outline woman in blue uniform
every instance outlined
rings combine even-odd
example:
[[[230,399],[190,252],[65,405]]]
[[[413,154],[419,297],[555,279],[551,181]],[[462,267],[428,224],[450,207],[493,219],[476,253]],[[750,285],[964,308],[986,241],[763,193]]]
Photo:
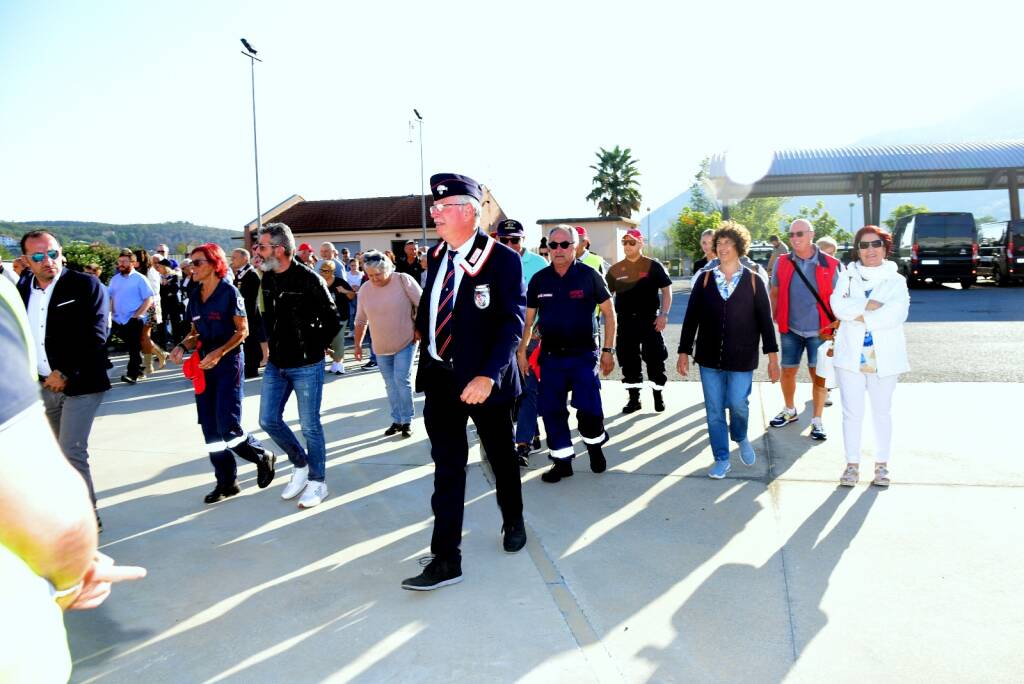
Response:
[[[171,361],[180,364],[185,353],[196,349],[200,359],[196,372],[202,373],[205,387],[197,386],[196,402],[198,417],[216,476],[216,488],[203,499],[210,504],[239,493],[234,455],[257,465],[257,483],[260,488],[266,488],[274,478],[275,455],[264,447],[240,426],[243,391],[243,352],[241,344],[249,333],[244,302],[238,290],[225,278],[228,268],[223,250],[216,244],[204,244],[192,250],[193,281],[198,285],[189,300],[186,316],[191,323],[190,333],[172,350]]]

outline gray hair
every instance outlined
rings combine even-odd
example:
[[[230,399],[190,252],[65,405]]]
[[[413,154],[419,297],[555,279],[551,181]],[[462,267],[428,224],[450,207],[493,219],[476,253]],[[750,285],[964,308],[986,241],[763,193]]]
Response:
[[[474,210],[474,216],[478,223],[481,216],[482,210],[480,202],[474,197],[467,195],[451,196],[461,203],[469,204]]]
[[[295,250],[295,240],[291,230],[285,223],[271,223],[263,226],[259,231],[258,236],[269,234],[271,245],[279,245],[283,247],[287,255],[293,254]]]
[[[249,251],[244,248],[236,248],[232,250],[232,254],[238,254],[243,257],[244,261],[248,262],[251,257]]]
[[[838,249],[838,243],[832,238],[828,236],[823,236],[816,241],[816,245],[820,248],[825,245],[831,246],[834,249]]]
[[[714,229],[707,229],[703,231],[701,235],[701,240],[705,237],[709,237],[713,235],[715,231]]]
[[[394,271],[394,264],[387,255],[377,250],[369,250],[363,254],[363,271],[372,269],[381,273],[385,276],[390,276]]]
[[[333,242],[328,241],[324,241],[318,246],[321,248],[326,245],[326,246],[330,246],[333,251],[337,253],[337,250]]]
[[[571,244],[579,244],[579,235],[574,227],[566,224],[558,224],[551,229],[548,234],[548,241],[551,242],[551,236],[557,231],[565,232],[569,235]]]

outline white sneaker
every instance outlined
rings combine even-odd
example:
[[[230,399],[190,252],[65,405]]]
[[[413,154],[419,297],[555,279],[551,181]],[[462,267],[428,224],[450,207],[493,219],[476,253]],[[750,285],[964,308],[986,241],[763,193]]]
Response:
[[[298,504],[298,508],[311,508],[316,506],[329,496],[325,482],[309,481],[300,498]]]
[[[295,497],[306,488],[308,480],[308,466],[300,468],[294,468],[290,481],[281,494],[281,498],[285,500],[289,500]]]

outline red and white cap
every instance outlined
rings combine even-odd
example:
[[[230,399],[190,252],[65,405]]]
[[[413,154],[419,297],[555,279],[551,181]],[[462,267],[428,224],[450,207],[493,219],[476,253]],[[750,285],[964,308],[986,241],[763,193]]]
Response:
[[[643,245],[644,239],[643,235],[640,230],[633,228],[635,229],[630,229],[625,232],[624,237],[632,238],[638,242]]]

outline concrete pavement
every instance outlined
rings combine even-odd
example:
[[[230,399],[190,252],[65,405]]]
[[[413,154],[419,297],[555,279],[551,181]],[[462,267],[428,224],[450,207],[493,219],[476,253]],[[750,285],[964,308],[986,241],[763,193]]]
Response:
[[[843,465],[839,402],[824,415],[831,439],[819,444],[806,437],[808,418],[778,431],[763,427],[782,404],[777,386],[756,384],[751,400],[751,436],[760,458],[748,469],[735,457],[726,481],[705,478],[711,458],[698,383],[670,382],[665,414],[645,411],[622,417],[625,392],[617,382],[604,383],[605,406],[609,416],[608,473],[592,475],[581,444],[574,477],[552,486],[539,480],[547,458],[538,453],[523,480],[529,541],[525,552],[510,556],[499,551],[499,517],[489,476],[473,446],[468,476],[462,584],[423,594],[399,590],[400,579],[420,572],[415,560],[429,549],[432,468],[421,418],[410,440],[381,436],[390,421],[379,373],[353,374],[327,380],[323,407],[331,496],[318,508],[303,512],[278,497],[291,472],[285,459],[271,488],[257,490],[253,466],[239,466],[243,494],[211,507],[201,503],[213,483],[188,387],[179,374],[168,370],[135,387],[117,387],[102,407],[92,438],[93,469],[104,523],[103,550],[123,563],[148,566],[146,580],[119,586],[100,610],[66,615],[77,682],[480,681],[592,682],[751,681],[1018,681],[1024,669],[1023,566],[1024,465],[1011,437],[1024,397],[1024,386],[1012,384],[906,384],[897,388],[892,490],[835,487]],[[246,382],[244,425],[256,428],[259,380]],[[809,387],[801,385],[797,399],[809,399]],[[292,404],[285,419],[298,420]]]

